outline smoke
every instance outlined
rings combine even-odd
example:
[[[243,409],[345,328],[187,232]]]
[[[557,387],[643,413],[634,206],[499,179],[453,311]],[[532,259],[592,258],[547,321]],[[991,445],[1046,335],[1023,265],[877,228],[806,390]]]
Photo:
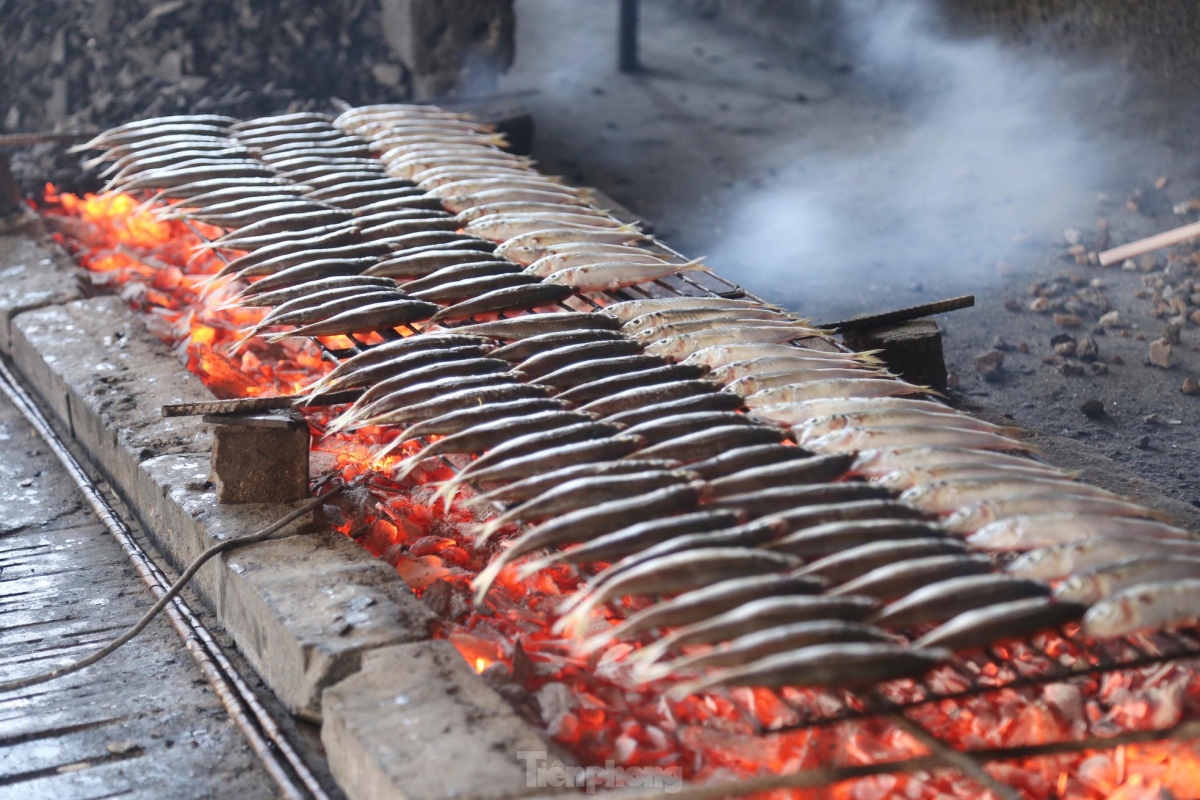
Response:
[[[839,151],[814,153],[795,159],[764,188],[735,197],[723,235],[707,248],[715,265],[750,288],[804,310],[816,310],[814,300],[821,297],[821,314],[923,301],[908,290],[951,291],[997,281],[997,261],[1020,258],[1020,240],[1045,243],[1061,236],[1064,227],[1093,219],[1097,189],[1116,178],[1114,164],[1130,165],[1119,142],[1095,131],[1095,120],[1082,121],[1090,101],[1112,95],[1118,79],[1104,71],[1073,69],[990,40],[953,38],[925,0],[845,0],[841,7],[839,47],[859,87],[882,97],[897,111],[897,124],[873,141],[848,142]],[[774,153],[765,160],[778,165],[782,154]]]

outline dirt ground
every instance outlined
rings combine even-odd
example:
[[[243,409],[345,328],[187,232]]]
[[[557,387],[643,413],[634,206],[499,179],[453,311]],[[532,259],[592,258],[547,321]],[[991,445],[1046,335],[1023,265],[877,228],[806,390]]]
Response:
[[[848,159],[872,179],[871,191],[885,196],[880,207],[922,204],[921,189],[885,180],[904,173],[902,159],[924,159],[943,144],[928,137],[905,149],[894,142],[921,132],[906,104],[870,85],[869,74],[836,48],[782,48],[711,19],[686,15],[666,0],[642,3],[642,74],[624,75],[616,70],[616,4],[518,0],[517,60],[500,88],[521,93],[537,123],[534,153],[545,169],[596,187],[654,223],[658,235],[688,255],[718,254],[709,262],[721,273],[766,297],[823,321],[909,305],[969,291],[977,295],[977,307],[942,317],[947,361],[961,391],[1032,428],[1086,442],[1181,500],[1200,507],[1200,395],[1184,395],[1184,379],[1200,377],[1200,314],[1188,319],[1200,304],[1200,270],[1186,252],[1161,253],[1145,262],[1102,269],[1087,263],[1086,252],[1132,240],[1195,220],[1200,206],[1175,209],[1200,194],[1200,178],[1189,146],[1197,136],[1168,107],[1156,106],[1135,79],[1108,68],[1097,76],[1094,64],[1062,65],[1064,76],[1043,97],[1081,120],[1081,138],[1108,141],[1104,164],[1037,162],[1035,168],[1063,174],[1051,197],[995,198],[1008,163],[987,169],[987,130],[982,133],[981,180],[949,184],[948,198],[931,199],[932,229],[957,228],[948,248],[928,251],[933,265],[962,253],[962,267],[937,269],[886,255],[861,270],[801,258],[773,271],[761,268],[776,240],[813,237],[800,212],[789,219],[789,199],[809,174],[831,186],[822,162]],[[762,241],[731,235],[763,198],[783,214]],[[848,246],[879,228],[870,199],[859,219],[841,231]],[[1150,346],[1175,318],[1168,368],[1150,365]],[[1014,63],[1043,56],[985,42],[985,52]],[[988,380],[976,369],[975,358],[994,348],[1004,363]],[[970,135],[951,123],[949,135]]]

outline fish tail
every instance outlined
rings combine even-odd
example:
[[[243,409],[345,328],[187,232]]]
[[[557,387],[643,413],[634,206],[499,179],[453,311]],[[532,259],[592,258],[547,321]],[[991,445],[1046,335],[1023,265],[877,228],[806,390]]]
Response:
[[[576,638],[580,638],[585,630],[587,621],[592,611],[599,603],[598,595],[589,595],[566,613],[553,625],[552,632],[558,634],[567,634]]]
[[[248,333],[228,348],[225,355],[232,357],[249,341],[257,335],[260,329],[258,325],[250,328]]]
[[[502,570],[512,558],[509,554],[513,551],[509,550],[501,553],[472,581],[472,586],[475,590],[474,601],[477,606],[482,605],[488,592]]]
[[[135,214],[143,212],[150,208],[163,194],[164,192],[161,190],[154,193],[146,200],[137,206],[134,210]]]
[[[654,663],[659,661],[668,651],[671,645],[671,638],[660,639],[633,653],[627,659],[629,663],[634,664],[643,669],[650,668]]]
[[[581,656],[589,655],[612,644],[617,637],[617,631],[620,626],[616,626],[604,632],[585,639],[573,648],[574,652]]]
[[[70,154],[74,154],[102,148],[109,140],[107,131],[86,142],[71,146],[66,152]]]
[[[704,272],[710,274],[714,274],[712,269],[702,263],[706,257],[702,256],[691,260],[680,266],[681,270],[692,270]]]

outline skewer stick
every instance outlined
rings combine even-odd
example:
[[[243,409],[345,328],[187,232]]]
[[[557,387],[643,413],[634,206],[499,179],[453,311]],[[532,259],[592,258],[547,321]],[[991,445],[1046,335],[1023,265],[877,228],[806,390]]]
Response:
[[[1200,222],[1195,222],[1124,245],[1109,249],[1099,254],[1099,261],[1101,266],[1109,266],[1157,250],[1181,243],[1200,236]]]

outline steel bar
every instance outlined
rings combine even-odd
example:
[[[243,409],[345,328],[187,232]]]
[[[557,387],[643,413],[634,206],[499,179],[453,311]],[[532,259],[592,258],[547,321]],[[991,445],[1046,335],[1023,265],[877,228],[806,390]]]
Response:
[[[337,405],[353,402],[361,396],[362,391],[355,389],[317,395],[297,406],[296,402],[302,398],[294,396],[278,396],[243,398],[162,405],[161,412],[163,417],[176,417],[199,416],[215,414],[236,414],[248,412],[297,408],[307,408]]]
[[[181,597],[175,597],[166,608],[168,618],[202,673],[284,797],[290,800],[330,800],[321,785],[283,735],[278,725],[237,672],[206,627]],[[170,581],[134,536],[132,530],[104,496],[101,490],[66,446],[13,372],[0,359],[0,389],[19,410],[63,465],[99,519],[125,552],[144,583],[156,599],[165,594]],[[307,790],[307,794],[296,782],[296,778]],[[279,754],[287,763],[287,767],[280,761]]]
[[[975,295],[966,295],[897,310],[862,316],[837,322],[820,324],[813,326],[819,329],[840,332],[844,331],[870,329],[912,320],[931,315],[972,307],[975,303]]]

